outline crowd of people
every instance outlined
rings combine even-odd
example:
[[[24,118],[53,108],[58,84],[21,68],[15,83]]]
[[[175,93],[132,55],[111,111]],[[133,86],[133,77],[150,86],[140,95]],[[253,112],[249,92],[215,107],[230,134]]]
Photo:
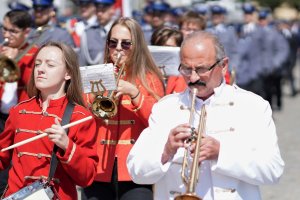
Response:
[[[38,181],[51,188],[55,199],[78,199],[76,188],[81,187],[80,198],[84,200],[114,200],[153,199],[158,200],[173,199],[186,193],[198,196],[205,200],[217,199],[261,199],[259,185],[277,183],[283,173],[284,165],[278,145],[275,125],[272,118],[272,110],[283,108],[282,95],[283,80],[289,82],[291,96],[298,95],[293,73],[300,44],[300,24],[282,20],[272,21],[270,10],[257,10],[253,4],[243,4],[244,22],[239,25],[226,23],[226,9],[218,4],[209,7],[173,8],[165,1],[150,1],[144,8],[142,18],[119,17],[113,0],[76,0],[79,17],[68,19],[61,28],[58,24],[53,0],[32,0],[32,13],[27,6],[10,5],[11,10],[5,14],[1,27],[0,42],[0,98],[0,150],[37,135],[47,133],[45,137],[0,153],[0,189],[3,198],[15,195],[23,188]],[[117,80],[113,98],[117,112],[112,117],[104,118],[93,115],[93,106],[98,97],[96,93],[84,94],[79,67],[112,62]],[[151,54],[148,45],[173,47],[180,48],[180,66],[175,66],[179,75],[168,75],[162,73]],[[190,161],[198,154],[199,179],[192,192],[187,190],[188,186],[182,179],[180,173],[185,151],[189,151]],[[73,126],[68,129],[63,127],[68,123],[79,121],[88,116],[94,116],[89,120]],[[16,72],[9,72],[4,61],[13,61]],[[198,125],[204,118],[205,128],[198,132]],[[199,145],[191,141],[195,138],[201,138]],[[57,168],[52,166],[57,159]],[[12,79],[17,74],[18,80]]]

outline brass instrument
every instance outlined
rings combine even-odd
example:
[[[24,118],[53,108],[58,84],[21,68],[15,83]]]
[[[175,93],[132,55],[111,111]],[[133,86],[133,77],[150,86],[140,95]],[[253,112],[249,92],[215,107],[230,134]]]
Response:
[[[0,57],[0,81],[7,82],[13,82],[18,81],[18,80],[20,77],[20,70],[17,64],[22,58],[32,47],[37,41],[38,40],[39,40],[42,33],[42,32],[46,29],[42,27],[38,27],[36,31],[37,31],[38,35],[36,39],[21,52],[19,53],[15,59],[11,59],[6,56],[2,55]],[[7,45],[9,41],[8,38],[5,38],[1,45],[4,46],[6,46]],[[23,43],[25,44],[27,41],[27,40]]]
[[[236,71],[235,67],[233,67],[230,73],[230,85],[236,84]]]
[[[117,114],[117,103],[115,102],[114,95],[115,91],[110,91],[110,92],[107,96],[107,97],[102,94],[106,91],[104,86],[101,81],[91,81],[92,87],[92,93],[96,94],[95,100],[93,101],[92,106],[92,111],[94,115],[100,118],[105,119],[109,119],[113,117]],[[116,78],[116,84],[118,85],[119,80],[124,70],[125,64],[126,63],[123,63],[120,69]],[[120,52],[117,56],[117,60],[114,66],[114,68],[117,66],[121,59],[121,55]],[[98,84],[100,84],[100,86],[105,90],[101,91],[99,89]],[[95,90],[95,84],[97,88],[97,93]]]
[[[201,113],[197,134],[194,127],[193,129],[192,127],[192,133],[190,138],[185,141],[187,143],[196,143],[195,151],[191,166],[189,166],[188,158],[190,153],[188,148],[185,150],[184,155],[181,174],[182,179],[186,187],[186,193],[183,194],[175,197],[175,200],[202,200],[201,198],[196,195],[195,190],[199,175],[199,158],[200,150],[199,152],[201,141],[201,134],[205,131],[206,119],[206,114],[205,105],[203,105],[201,109]],[[189,122],[191,126],[192,124],[194,119],[195,107],[195,102],[197,91],[198,90],[194,88],[192,92],[192,104],[190,110],[190,117]],[[190,170],[186,173],[187,171],[185,170]],[[191,167],[188,169],[186,168]]]
[[[0,58],[0,81],[3,82],[14,82],[18,80],[20,76],[20,71],[15,61],[7,57],[8,56],[1,55]],[[1,48],[2,46],[6,46],[9,42],[9,38],[5,38],[1,44]]]

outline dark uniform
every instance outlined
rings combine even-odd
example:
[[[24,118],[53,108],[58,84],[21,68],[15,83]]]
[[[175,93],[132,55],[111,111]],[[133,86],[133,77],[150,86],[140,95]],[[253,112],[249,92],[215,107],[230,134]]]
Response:
[[[258,24],[253,21],[243,24],[242,28],[239,41],[238,41],[239,65],[237,68],[237,73],[236,80],[237,84],[242,88],[253,92],[259,95],[264,97],[263,83],[261,77],[263,71],[262,62],[262,58],[264,47],[264,43],[265,37],[263,29]],[[245,15],[253,15],[256,10],[254,6],[247,4],[243,8]]]
[[[282,91],[281,84],[283,65],[287,58],[289,53],[289,49],[288,44],[284,37],[279,33],[277,29],[270,25],[267,18],[269,13],[263,9],[259,14],[259,21],[263,29],[264,33],[268,37],[265,37],[264,45],[265,45],[263,53],[263,57],[262,61],[264,72],[262,76],[265,95],[266,100],[268,100],[272,108],[273,107],[272,103],[273,95],[275,95],[277,100],[277,108],[281,110],[282,104]]]
[[[207,29],[207,31],[213,33],[217,37],[224,47],[225,51],[229,58],[229,71],[233,71],[231,70],[234,69],[238,66],[238,54],[237,50],[238,38],[235,30],[233,26],[228,26],[223,22],[225,21],[220,21],[220,17],[224,19],[224,15],[226,14],[226,9],[218,5],[213,5],[212,7],[211,5],[211,10],[212,18],[219,18],[216,21],[212,20],[213,25]]]

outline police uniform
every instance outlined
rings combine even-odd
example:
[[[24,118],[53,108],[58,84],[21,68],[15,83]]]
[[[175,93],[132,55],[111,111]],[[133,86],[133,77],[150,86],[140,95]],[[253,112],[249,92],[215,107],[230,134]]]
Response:
[[[106,35],[103,34],[103,29],[98,25],[94,25],[85,29],[84,33],[83,31],[80,41],[81,40],[80,48],[79,53],[79,62],[80,66],[85,66],[98,64],[103,63],[103,59],[106,41]]]
[[[296,67],[297,57],[298,43],[300,40],[298,42],[298,36],[294,33],[287,27],[282,29],[281,28],[280,32],[284,37],[287,41],[289,45],[289,49],[290,49],[288,58],[285,63],[284,70],[284,78],[288,80],[290,87],[291,96],[295,96],[297,93],[295,81],[295,78],[293,72],[295,65]],[[286,21],[285,21],[281,21],[278,23],[290,23]]]
[[[114,199],[111,195],[116,193],[121,195],[131,188],[148,187],[151,192],[151,186],[140,185],[133,184],[127,170],[126,163],[127,155],[142,131],[148,124],[148,119],[153,105],[157,100],[147,92],[147,90],[142,86],[140,81],[136,79],[136,84],[140,92],[140,97],[137,105],[133,105],[129,96],[127,95],[122,95],[117,101],[118,108],[117,115],[111,119],[105,120],[99,118],[97,121],[98,127],[97,148],[99,160],[99,163],[97,167],[97,174],[95,178],[95,181],[92,186],[84,189],[85,193],[89,196],[94,195],[94,199],[96,197],[103,199]],[[146,78],[150,87],[157,95],[162,96],[164,95],[164,90],[161,81],[156,77],[150,74],[147,74]],[[88,99],[88,103],[92,104],[92,99]],[[116,183],[120,187],[113,188]],[[129,199],[138,199],[138,195],[134,198]],[[134,196],[139,194],[130,194]],[[126,76],[122,79],[126,80]]]
[[[266,184],[277,183],[283,172],[284,163],[280,155],[275,127],[272,117],[272,112],[268,103],[260,97],[237,87],[228,85],[224,83],[214,89],[214,95],[204,101],[197,99],[195,105],[195,112],[194,119],[192,123],[192,127],[198,127],[200,115],[200,110],[204,104],[206,107],[205,134],[214,138],[220,142],[220,151],[217,159],[205,160],[201,163],[199,171],[199,179],[195,186],[195,194],[205,200],[261,200],[259,185]],[[189,122],[191,101],[190,89],[182,93],[169,95],[163,98],[157,103],[153,107],[151,115],[149,119],[149,127],[143,131],[128,155],[127,166],[130,174],[134,182],[146,184],[154,184],[154,200],[160,200],[173,199],[179,195],[187,192],[181,177],[181,172],[183,159],[185,148],[179,148],[174,156],[169,161],[164,164],[161,163],[161,158],[171,130],[178,125]],[[247,113],[242,118],[240,113]]]
[[[265,37],[267,37],[264,33],[263,29],[259,25],[254,22],[249,22],[251,23],[244,24],[241,31],[240,38],[238,42],[238,55],[239,63],[236,74],[237,74],[236,79],[237,84],[242,88],[253,92],[261,96],[265,96],[263,88],[263,83],[261,77],[263,73],[262,57],[264,49],[264,43]],[[245,14],[252,14],[256,11],[254,6],[250,5],[251,4],[247,4],[243,8]]]
[[[61,42],[75,48],[75,44],[71,36],[68,32],[67,30],[61,28],[49,21],[48,23],[43,26],[44,29],[41,34],[35,29],[34,28],[30,34],[29,38],[32,38],[32,40],[35,40],[35,38],[39,38],[36,42],[37,45],[40,46],[48,42],[49,41],[54,41]],[[53,5],[53,0],[32,0],[34,9],[36,9],[36,7],[52,7]]]
[[[228,26],[223,23],[221,23],[213,26],[207,29],[208,32],[210,32],[216,36],[220,41],[224,47],[225,51],[229,58],[229,71],[230,71],[237,66],[238,66],[238,58],[237,45],[238,39],[235,30],[232,26]],[[215,5],[211,7],[211,13],[214,15],[225,15],[226,13],[226,9],[218,5]]]
[[[80,41],[81,41],[79,53],[79,60],[80,66],[85,66],[98,64],[103,63],[103,59],[106,41],[107,34],[109,31],[115,19],[111,19],[105,26],[101,26],[98,22],[86,27],[82,33]],[[114,0],[94,0],[95,5],[114,6],[112,5],[116,2]]]
[[[155,2],[150,2],[149,5],[144,8],[144,11],[152,15],[156,13],[166,13],[170,12],[170,5],[168,3],[160,1],[153,1]],[[151,39],[152,35],[155,30],[155,28],[150,26],[147,24],[146,23],[143,27],[142,25],[142,29],[144,33],[145,39],[148,44],[150,44]],[[164,25],[166,25],[165,23]]]
[[[73,18],[67,21],[66,24],[66,29],[68,30],[72,37],[75,43],[76,47],[80,47],[80,38],[84,31],[90,27],[96,25],[97,23],[97,17],[95,14],[90,17],[90,18],[85,20],[83,19]],[[78,3],[79,8],[81,5],[93,4],[93,0],[79,0],[79,5]]]
[[[263,53],[263,59],[262,61],[263,65],[264,73],[262,77],[266,100],[268,100],[272,108],[273,107],[272,100],[274,95],[276,95],[278,109],[281,109],[282,105],[282,95],[281,82],[283,66],[288,57],[289,53],[289,49],[288,44],[284,37],[271,25],[267,24],[268,25],[263,26],[263,30],[267,36],[265,39],[264,45],[265,45]],[[263,10],[259,12],[259,20],[267,20],[268,15],[267,11]]]
[[[70,140],[67,149],[63,152],[60,148],[56,154],[59,161],[57,167],[53,180],[54,186],[58,194],[60,199],[69,200],[77,199],[76,185],[84,187],[92,183],[96,170],[96,163],[99,161],[96,153],[96,124],[94,120],[90,120],[70,128],[68,136]],[[33,97],[29,100],[23,102],[12,108],[4,131],[0,136],[0,145],[1,149],[9,146],[42,133],[41,132],[55,123],[55,117],[61,120],[68,101],[65,96],[58,99],[50,100],[47,110],[43,110],[41,99]],[[49,171],[51,154],[53,149],[54,143],[49,140],[47,136],[40,139],[24,145],[17,147],[13,150],[1,152],[0,157],[0,168],[3,169],[12,162],[12,167],[9,172],[8,188],[5,194],[7,196],[18,191],[36,180],[47,178]],[[74,122],[90,115],[90,112],[81,106],[75,105],[70,122]]]
[[[238,65],[238,49],[237,51],[238,38],[235,30],[234,27],[225,25],[224,22],[220,22],[222,23],[211,25],[208,29],[207,27],[207,31],[215,35],[219,40],[222,44],[228,57],[229,57],[229,66],[227,76],[225,76],[226,82],[230,83],[233,78],[235,78],[230,75],[233,69],[234,71]],[[212,16],[213,15],[225,15],[226,13],[226,9],[218,5],[214,5],[210,8]]]

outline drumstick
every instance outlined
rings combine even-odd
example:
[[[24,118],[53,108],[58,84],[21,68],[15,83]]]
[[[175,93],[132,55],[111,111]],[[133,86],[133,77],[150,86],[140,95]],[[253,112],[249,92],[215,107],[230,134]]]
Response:
[[[0,151],[3,152],[7,150],[12,149],[16,147],[21,146],[28,143],[44,137],[48,135],[48,133],[43,133],[41,134],[28,139],[22,141],[5,148],[4,148]],[[81,119],[65,125],[61,127],[64,129],[66,129],[76,125],[92,119],[93,118],[92,116],[88,116],[88,117]]]

